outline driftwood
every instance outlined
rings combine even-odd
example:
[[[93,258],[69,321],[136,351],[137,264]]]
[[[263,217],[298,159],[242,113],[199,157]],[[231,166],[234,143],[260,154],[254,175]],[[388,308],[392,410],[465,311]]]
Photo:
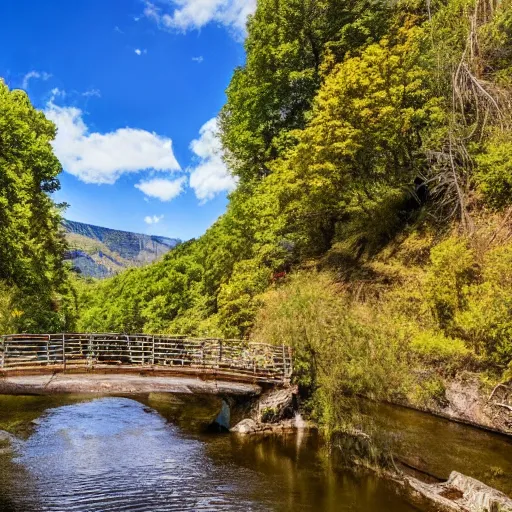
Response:
[[[499,407],[504,408],[512,412],[512,405],[499,401],[500,397],[495,398],[495,396],[499,390],[505,390],[505,396],[500,398],[506,400],[507,400],[507,395],[512,397],[512,387],[502,383],[496,385],[488,398],[488,402],[492,403],[492,405]]]
[[[506,390],[508,392],[512,392],[512,388],[502,383],[499,383],[499,384],[495,386],[488,399],[488,401],[491,401],[498,390],[502,388]]]

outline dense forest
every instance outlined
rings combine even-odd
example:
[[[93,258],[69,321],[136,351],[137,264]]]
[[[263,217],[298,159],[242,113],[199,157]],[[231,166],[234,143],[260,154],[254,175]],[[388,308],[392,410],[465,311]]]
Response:
[[[70,282],[60,264],[60,239],[55,228],[58,213],[45,194],[55,189],[60,168],[47,146],[54,130],[20,92],[1,88],[0,121],[0,160],[1,164],[0,209],[2,237],[0,277],[14,296],[28,288],[41,296],[40,304],[55,312],[40,324],[16,321],[16,329],[64,328],[71,320],[79,331],[171,332],[201,336],[245,337],[295,346],[297,379],[308,396],[312,413],[327,423],[333,420],[332,401],[342,393],[387,398],[402,396],[419,405],[443,400],[444,379],[469,371],[479,373],[484,386],[512,377],[512,3],[508,0],[259,0],[255,14],[249,18],[245,65],[235,70],[219,122],[226,163],[239,181],[225,214],[200,238],[180,245],[160,262],[141,269],[132,269],[99,283],[73,279],[76,301],[66,288]],[[27,234],[23,244],[12,232]],[[35,318],[27,308],[20,318]]]

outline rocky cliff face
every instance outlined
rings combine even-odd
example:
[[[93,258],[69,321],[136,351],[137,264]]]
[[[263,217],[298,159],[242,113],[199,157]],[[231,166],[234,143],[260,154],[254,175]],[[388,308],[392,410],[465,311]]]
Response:
[[[155,261],[180,243],[180,239],[175,239],[116,230],[72,221],[64,220],[63,225],[69,246],[69,250],[65,258],[72,262],[74,270],[85,276],[99,278],[104,278],[116,274],[125,269],[134,266],[141,266]]]

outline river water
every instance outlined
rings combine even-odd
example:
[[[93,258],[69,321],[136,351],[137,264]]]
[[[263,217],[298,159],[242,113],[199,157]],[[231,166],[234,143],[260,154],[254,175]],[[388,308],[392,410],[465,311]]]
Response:
[[[269,439],[243,439],[230,435],[204,432],[204,419],[212,417],[219,404],[207,398],[163,397],[155,396],[148,399],[59,397],[0,397],[0,428],[16,429],[25,439],[16,444],[14,454],[0,454],[0,510],[4,512],[57,511],[76,512],[201,510],[222,511],[352,511],[407,512],[416,510],[401,499],[390,484],[369,473],[356,473],[334,467],[316,435],[293,435]],[[23,428],[32,419],[37,423],[30,429]]]

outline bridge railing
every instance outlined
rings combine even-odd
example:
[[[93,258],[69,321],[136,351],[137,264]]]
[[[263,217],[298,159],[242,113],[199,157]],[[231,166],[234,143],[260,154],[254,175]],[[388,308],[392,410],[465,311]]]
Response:
[[[148,335],[143,334],[129,335],[114,333],[88,334],[70,333],[33,335],[27,334],[2,336],[0,344],[0,370],[27,370],[41,368],[71,370],[125,367],[161,370],[173,370],[185,373],[207,373],[231,374],[254,378],[259,381],[282,382],[290,379],[292,372],[292,355],[290,347],[255,343],[239,340],[209,339],[199,339],[180,336]]]

